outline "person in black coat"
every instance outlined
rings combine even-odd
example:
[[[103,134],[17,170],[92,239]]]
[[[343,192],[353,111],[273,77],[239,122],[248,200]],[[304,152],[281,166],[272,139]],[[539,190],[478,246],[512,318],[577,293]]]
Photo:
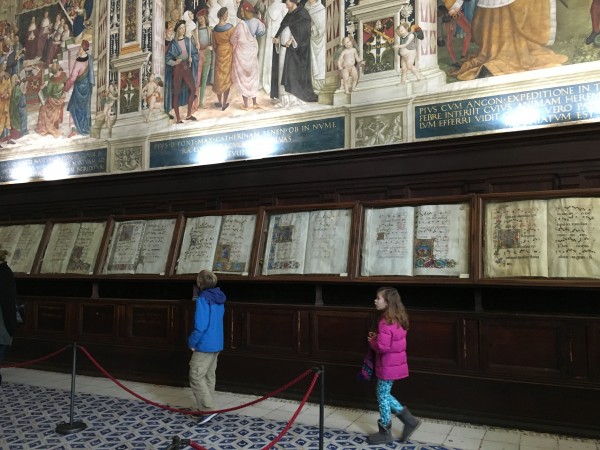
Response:
[[[0,249],[0,364],[2,364],[6,347],[12,343],[12,339],[16,326],[16,285],[13,273],[6,261],[8,254],[8,250]],[[0,373],[0,384],[2,378]]]
[[[286,92],[305,102],[318,102],[318,96],[314,93],[312,83],[311,56],[311,20],[310,15],[304,7],[302,0],[285,0],[288,11],[272,41],[275,46],[273,53],[271,87],[271,98],[278,99],[283,93],[279,92],[279,84],[283,85]],[[285,47],[284,64],[280,81],[279,77],[279,52],[278,46]],[[284,34],[284,30],[290,31]]]

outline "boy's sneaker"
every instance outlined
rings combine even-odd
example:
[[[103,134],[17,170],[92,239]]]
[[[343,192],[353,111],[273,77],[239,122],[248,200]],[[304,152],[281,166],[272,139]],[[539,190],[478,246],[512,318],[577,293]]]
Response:
[[[218,414],[216,413],[210,413],[212,414],[205,415],[200,417],[200,419],[198,423],[201,425],[208,423],[211,420]]]

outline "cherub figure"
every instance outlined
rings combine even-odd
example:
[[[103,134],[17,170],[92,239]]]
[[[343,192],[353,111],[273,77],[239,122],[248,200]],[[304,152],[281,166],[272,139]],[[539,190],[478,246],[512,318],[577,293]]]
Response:
[[[114,83],[110,83],[108,87],[107,91],[104,92],[104,105],[103,110],[105,122],[109,131],[112,127],[110,119],[111,110],[118,99],[118,92],[117,87]]]
[[[415,75],[418,81],[422,79],[415,65],[416,56],[417,54],[417,44],[415,34],[409,31],[410,27],[407,23],[402,23],[397,26],[395,31],[399,38],[400,43],[395,46],[401,59],[401,84],[406,84],[406,77],[409,70]]]
[[[156,103],[162,101],[161,89],[163,84],[160,78],[157,79],[154,73],[150,73],[149,77],[147,82],[142,89],[142,95],[144,95],[149,109],[147,118],[145,123],[149,123],[153,111],[156,105]]]
[[[351,36],[345,36],[342,42],[344,48],[339,55],[337,62],[337,66],[340,71],[340,77],[343,89],[347,95],[352,91],[357,91],[356,87],[359,79],[359,72],[357,68],[365,65],[365,61],[361,59],[356,49],[354,38]]]

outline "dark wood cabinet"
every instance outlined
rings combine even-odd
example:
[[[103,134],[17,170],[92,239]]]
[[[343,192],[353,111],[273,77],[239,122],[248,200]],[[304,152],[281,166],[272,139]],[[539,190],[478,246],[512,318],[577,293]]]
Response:
[[[410,377],[394,386],[399,396],[418,413],[428,416],[600,438],[597,410],[600,399],[600,285],[596,280],[480,279],[481,231],[473,231],[471,246],[474,252],[470,279],[378,277],[308,277],[222,276],[219,283],[228,296],[226,312],[226,348],[219,359],[218,389],[264,394],[281,386],[311,367],[325,366],[327,401],[333,404],[374,408],[373,385],[355,381],[366,350],[366,334],[373,318],[372,300],[378,286],[390,284],[398,288],[410,313],[409,352]],[[595,193],[600,186],[599,123],[440,141],[228,163],[170,170],[0,186],[3,222],[24,222],[95,217],[151,215],[176,215],[182,211],[209,212],[243,209],[283,208],[381,201],[400,201],[499,194],[509,196],[575,189]],[[46,276],[35,274],[17,276],[19,297],[27,306],[27,322],[20,330],[7,357],[14,362],[34,359],[75,341],[86,348],[102,366],[119,379],[186,385],[189,354],[186,343],[193,315],[192,286],[194,275],[170,276]],[[70,371],[70,356],[65,354],[41,364],[45,369]],[[97,369],[85,358],[79,358],[79,372],[98,375]],[[305,391],[298,387],[285,394],[298,399]],[[356,266],[359,255],[349,256]]]

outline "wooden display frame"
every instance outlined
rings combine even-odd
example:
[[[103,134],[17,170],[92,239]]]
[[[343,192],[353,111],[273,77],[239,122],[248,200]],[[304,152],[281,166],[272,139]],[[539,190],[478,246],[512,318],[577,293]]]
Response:
[[[249,252],[246,271],[218,271],[220,278],[232,280],[291,281],[338,283],[350,282],[367,283],[439,284],[496,285],[555,285],[569,287],[600,287],[600,278],[582,277],[490,276],[485,275],[486,229],[486,207],[494,203],[507,203],[525,201],[543,201],[561,199],[600,199],[600,189],[525,192],[521,193],[475,194],[456,196],[411,199],[337,203],[215,210],[210,212],[186,212],[98,217],[27,222],[5,222],[1,226],[41,224],[44,228],[30,273],[17,272],[18,277],[54,278],[145,279],[149,278],[190,280],[196,275],[195,270],[188,273],[177,273],[177,262],[181,252],[187,220],[204,217],[254,216],[254,227]],[[364,251],[366,214],[370,210],[409,207],[432,207],[465,204],[469,206],[468,221],[468,271],[457,275],[402,275],[398,274],[364,275],[361,270],[361,260]],[[275,273],[267,274],[264,270],[266,246],[269,240],[269,219],[275,215],[290,215],[330,211],[348,210],[351,215],[348,227],[347,272],[299,273]],[[123,222],[160,220],[171,219],[175,221],[167,255],[164,273],[105,273],[105,267],[109,258],[111,238],[116,227]],[[42,273],[41,268],[54,225],[59,224],[105,222],[105,228],[93,271],[87,274],[73,273]]]

